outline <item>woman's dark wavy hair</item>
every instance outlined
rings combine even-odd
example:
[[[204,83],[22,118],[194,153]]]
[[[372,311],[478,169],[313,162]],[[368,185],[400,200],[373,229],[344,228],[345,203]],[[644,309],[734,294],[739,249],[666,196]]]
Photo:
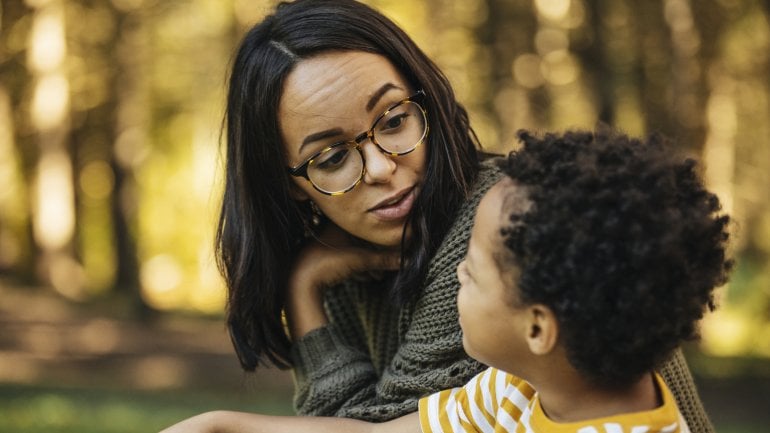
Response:
[[[477,139],[469,124],[467,113],[457,101],[448,80],[436,66],[397,25],[372,8],[351,0],[300,0],[278,5],[275,12],[251,29],[244,37],[232,65],[225,120],[226,134],[226,180],[216,239],[218,265],[228,285],[227,322],[242,368],[250,370],[267,361],[281,368],[291,367],[290,346],[282,320],[286,286],[292,261],[302,240],[309,210],[306,203],[295,202],[291,196],[277,113],[285,79],[299,61],[329,51],[363,51],[382,55],[390,61],[414,89],[423,89],[427,95],[426,106],[431,131],[428,139],[425,181],[408,222],[412,229],[410,238],[402,242],[402,266],[394,281],[394,299],[405,300],[414,294],[426,272],[428,263],[447,231],[460,204],[467,195],[478,172]]]
[[[548,134],[540,139],[524,131],[518,133],[524,147],[501,162],[500,166],[515,183],[526,188],[532,206],[525,214],[510,214],[510,224],[501,231],[515,263],[520,269],[518,302],[528,305],[540,302],[553,310],[560,325],[560,342],[566,349],[569,362],[595,383],[608,387],[628,385],[661,364],[681,341],[697,337],[697,321],[703,316],[705,308],[714,309],[712,289],[725,283],[732,264],[726,257],[728,216],[719,215],[720,205],[716,196],[705,189],[697,174],[695,160],[674,160],[668,141],[656,134],[643,141],[602,128],[596,133],[573,131],[562,135]]]

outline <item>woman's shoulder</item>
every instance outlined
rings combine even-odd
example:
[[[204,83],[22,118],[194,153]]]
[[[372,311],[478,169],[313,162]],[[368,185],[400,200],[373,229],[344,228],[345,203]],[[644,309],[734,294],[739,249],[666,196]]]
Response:
[[[500,154],[486,153],[482,153],[479,164],[480,168],[480,176],[483,176],[485,174],[488,176],[492,175],[499,176],[502,172],[499,166],[500,162],[505,160],[505,156]]]
[[[461,208],[458,217],[460,217],[465,213],[470,213],[471,219],[475,213],[475,209],[483,196],[494,184],[498,182],[503,174],[502,170],[498,167],[499,161],[504,157],[496,154],[484,154],[479,163],[479,172],[471,193]]]
[[[472,189],[470,193],[459,209],[454,220],[453,227],[450,231],[449,236],[459,227],[469,228],[472,224],[476,209],[481,199],[490,188],[499,181],[503,173],[498,166],[498,162],[502,157],[498,155],[485,154],[483,159],[479,161],[479,172]]]
[[[496,160],[500,157],[490,157],[480,161],[478,176],[470,193],[455,215],[453,223],[434,256],[429,271],[429,278],[447,269],[453,274],[456,264],[464,257],[470,232],[477,207],[484,194],[504,175],[497,165]]]

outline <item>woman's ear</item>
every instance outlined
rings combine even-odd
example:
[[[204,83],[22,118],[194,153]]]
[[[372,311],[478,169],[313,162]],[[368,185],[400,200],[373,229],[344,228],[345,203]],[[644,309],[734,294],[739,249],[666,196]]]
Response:
[[[528,307],[526,320],[527,330],[526,341],[531,352],[536,355],[545,355],[551,352],[554,348],[558,339],[558,323],[555,315],[549,307],[541,304],[535,304]]]

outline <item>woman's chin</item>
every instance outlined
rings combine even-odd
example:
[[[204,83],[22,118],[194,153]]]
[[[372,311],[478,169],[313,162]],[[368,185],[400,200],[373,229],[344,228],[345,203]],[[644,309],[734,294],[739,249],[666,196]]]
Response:
[[[360,240],[373,246],[378,249],[389,250],[400,250],[403,239],[409,239],[411,235],[411,229],[407,227],[406,235],[404,236],[403,226],[399,227],[392,227],[385,229],[379,228],[377,229],[373,229],[367,233],[363,233],[359,238]],[[366,236],[372,233],[376,233],[378,236]]]

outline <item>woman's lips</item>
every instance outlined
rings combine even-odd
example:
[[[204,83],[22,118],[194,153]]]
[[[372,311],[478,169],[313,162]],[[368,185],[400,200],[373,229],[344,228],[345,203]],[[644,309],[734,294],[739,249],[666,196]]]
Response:
[[[395,201],[386,205],[379,205],[369,210],[373,214],[380,219],[389,221],[402,219],[406,217],[411,210],[415,200],[415,188],[411,188]]]

